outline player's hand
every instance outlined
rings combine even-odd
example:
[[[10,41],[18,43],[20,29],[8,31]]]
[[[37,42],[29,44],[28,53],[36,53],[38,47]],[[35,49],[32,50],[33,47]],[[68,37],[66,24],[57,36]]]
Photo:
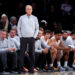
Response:
[[[49,53],[48,52],[48,48],[45,48],[42,52],[45,54]]]
[[[51,45],[50,49],[52,50],[56,47],[54,45]]]

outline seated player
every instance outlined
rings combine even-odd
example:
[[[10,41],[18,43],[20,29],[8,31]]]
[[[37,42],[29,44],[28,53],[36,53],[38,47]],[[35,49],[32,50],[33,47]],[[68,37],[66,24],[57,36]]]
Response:
[[[55,46],[50,45],[52,46],[48,46],[42,39],[41,40],[42,32],[40,29],[36,39],[35,44],[35,53],[37,54],[37,58],[35,55],[36,59],[35,57],[36,62],[39,58],[38,58],[40,54],[44,53],[42,54],[48,54],[49,53],[51,55],[52,59],[52,63],[50,64],[52,64],[51,68],[53,69],[53,67],[54,61],[56,57],[57,51],[54,47]],[[54,51],[53,53],[51,52]],[[42,59],[41,58],[41,60],[42,60]],[[37,62],[37,64],[38,64],[38,63]]]
[[[3,71],[3,72],[5,75],[8,67],[7,64],[7,52],[10,51],[15,51],[15,48],[11,47],[13,48],[9,47],[9,43],[6,37],[7,33],[7,32],[3,30],[1,31],[0,40],[0,58],[2,63]]]
[[[61,31],[60,30],[56,30],[54,34],[55,34],[50,40],[48,44],[50,45],[54,45],[57,50],[57,67],[58,67],[60,71],[64,71],[65,70],[61,65],[60,61],[61,57],[61,50],[65,51],[65,49],[68,53],[70,49],[71,48],[64,46],[64,45],[61,39],[60,40],[61,36]]]
[[[70,47],[72,52],[73,51],[75,53],[75,47],[73,41],[75,39],[75,34],[72,31],[71,36],[68,36],[68,33],[66,32],[63,33],[63,37],[62,37],[62,40],[65,46]],[[67,66],[67,63],[68,63],[69,54],[66,55],[65,59],[66,59],[66,62],[65,62],[66,64],[64,65],[65,68]],[[73,64],[72,66],[73,66],[74,69],[74,63]],[[74,56],[74,59],[75,59],[75,56]],[[69,51],[70,54],[70,51]],[[74,62],[74,61],[73,61]]]

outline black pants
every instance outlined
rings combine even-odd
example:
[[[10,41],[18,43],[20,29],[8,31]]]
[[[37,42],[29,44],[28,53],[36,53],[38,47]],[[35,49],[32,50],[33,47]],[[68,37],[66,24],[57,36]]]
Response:
[[[29,69],[31,67],[31,63],[32,63],[29,56],[25,54],[24,57],[24,66]]]
[[[0,53],[0,57],[2,65],[3,70],[6,70],[7,68],[7,52],[5,51],[1,52]]]
[[[20,40],[20,45],[21,43],[20,48],[19,61],[19,70],[23,70],[24,64],[24,58],[25,52],[27,48],[27,44],[28,46],[29,51],[29,55],[31,62],[31,68],[35,67],[34,66],[35,58],[34,59],[35,55],[34,57],[35,53],[34,55],[35,45],[35,39],[33,37],[29,38],[23,38],[23,36]]]
[[[14,70],[17,68],[17,53],[15,52],[8,52],[7,55],[8,59],[7,57],[8,61],[8,63],[9,69]]]
[[[40,53],[35,52],[35,67],[38,67],[42,69],[44,68],[46,61],[45,63],[46,59],[46,54]]]

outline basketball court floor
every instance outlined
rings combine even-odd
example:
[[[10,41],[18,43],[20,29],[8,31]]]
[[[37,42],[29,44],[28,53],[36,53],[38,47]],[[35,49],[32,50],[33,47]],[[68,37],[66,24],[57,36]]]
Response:
[[[1,75],[75,75],[75,71],[71,71],[69,72],[45,72],[39,73],[35,73],[29,74],[31,73],[19,74],[0,74]]]

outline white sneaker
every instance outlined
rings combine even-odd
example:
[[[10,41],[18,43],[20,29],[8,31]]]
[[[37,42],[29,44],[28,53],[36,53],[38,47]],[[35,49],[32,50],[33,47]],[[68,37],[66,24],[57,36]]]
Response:
[[[64,67],[66,71],[73,71],[73,68],[69,67],[70,66],[66,66]]]
[[[72,67],[75,68],[75,63],[74,64],[73,62]]]
[[[58,66],[59,70],[61,71],[65,71],[65,68],[61,67],[63,66]]]

